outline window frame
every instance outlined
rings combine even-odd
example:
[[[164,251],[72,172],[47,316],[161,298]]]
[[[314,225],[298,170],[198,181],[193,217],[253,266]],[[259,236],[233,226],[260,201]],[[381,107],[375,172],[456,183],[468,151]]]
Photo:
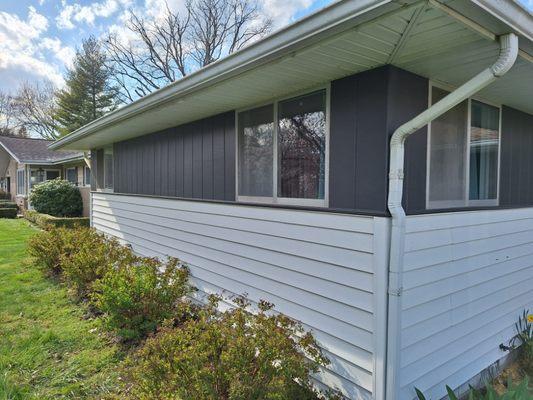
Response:
[[[329,182],[330,140],[331,83],[313,87],[308,89],[292,93],[288,95],[274,98],[268,101],[257,103],[251,106],[235,110],[235,161],[235,197],[238,202],[277,205],[282,205],[327,208],[329,205]],[[292,198],[278,197],[278,142],[279,122],[278,118],[279,108],[279,103],[296,98],[312,94],[320,91],[325,91],[325,116],[326,120],[325,129],[325,143],[326,149],[325,154],[324,199]],[[243,196],[239,195],[239,166],[240,162],[239,157],[239,114],[243,112],[266,106],[273,105],[273,111],[273,158],[272,181],[273,197],[255,196]]]
[[[30,166],[28,169],[28,188],[31,189],[35,186],[33,185],[32,187],[31,180],[31,172],[34,171],[39,171],[39,169],[42,169],[44,172],[44,181],[39,183],[43,183],[48,181],[52,179],[48,179],[48,173],[49,171],[53,171],[58,173],[58,178],[61,178],[62,174],[62,172],[60,168],[33,168]]]
[[[24,168],[17,168],[16,179],[16,196],[22,197],[27,195],[27,179],[28,179],[26,171],[26,167],[22,167]],[[22,183],[23,191],[21,192],[19,191],[20,187],[19,182],[19,176],[22,171],[23,182]]]
[[[90,187],[91,185],[92,173],[92,171],[90,167],[86,165],[84,165],[83,168],[83,186],[86,187]],[[89,170],[89,172],[91,175],[91,176],[88,182],[87,181],[87,174],[86,176],[87,170]]]
[[[103,188],[100,189],[101,192],[114,193],[115,181],[115,169],[114,148],[112,144],[111,146],[107,146],[103,148],[103,160],[102,167],[104,171],[103,176]],[[113,167],[112,168],[112,187],[108,188],[106,185],[108,172],[106,166],[105,168],[106,162],[106,155],[111,154]]]
[[[69,182],[74,184],[76,186],[80,186],[79,184],[78,173],[77,169],[74,165],[74,167],[69,167],[65,169],[65,180],[69,181]],[[68,178],[68,174],[70,170],[74,170],[74,172],[76,175],[76,182],[71,182]]]
[[[428,122],[427,129],[426,180],[426,210],[478,207],[498,207],[500,198],[501,161],[502,127],[502,104],[495,103],[478,96],[473,96],[465,100],[468,102],[467,107],[467,128],[466,147],[464,164],[466,169],[465,180],[465,200],[452,200],[430,201],[429,197],[430,193],[430,177],[431,155],[431,132],[432,122]],[[496,199],[476,200],[470,200],[470,171],[471,127],[472,100],[476,101],[498,109],[499,115],[498,128],[499,132],[498,139],[498,159],[497,178]],[[430,81],[428,92],[428,109],[432,104],[433,87],[450,92],[456,89],[454,87],[438,82]]]

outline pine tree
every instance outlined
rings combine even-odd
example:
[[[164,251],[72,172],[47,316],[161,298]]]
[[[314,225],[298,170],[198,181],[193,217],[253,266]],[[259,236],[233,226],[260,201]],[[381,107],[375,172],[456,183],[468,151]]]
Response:
[[[58,123],[60,136],[63,136],[85,125],[117,107],[118,99],[118,90],[110,85],[111,74],[106,65],[106,57],[97,39],[92,36],[82,42],[82,47],[77,52],[73,67],[67,71],[66,87],[57,93],[57,109],[55,118]]]

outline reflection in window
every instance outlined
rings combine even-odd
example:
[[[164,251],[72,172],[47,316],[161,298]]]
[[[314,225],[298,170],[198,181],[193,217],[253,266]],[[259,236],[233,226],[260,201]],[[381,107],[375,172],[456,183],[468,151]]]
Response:
[[[86,186],[90,186],[91,184],[91,169],[87,166],[85,166],[84,169],[84,185]]]
[[[77,169],[75,168],[68,168],[66,171],[66,177],[69,182],[75,185],[79,184],[78,183],[77,174]]]
[[[239,114],[238,122],[239,130],[238,134],[239,146],[239,195],[244,196],[250,196],[271,197],[273,188],[272,184],[273,174],[273,133],[274,129],[273,118],[273,105],[267,106],[243,112]]]
[[[326,141],[325,90],[279,103],[278,120],[278,197],[289,198],[324,199],[325,187],[325,157]]]
[[[470,156],[470,186],[469,191],[471,200],[488,200],[497,198],[498,163],[499,133],[499,109],[473,100],[471,108]]]
[[[466,100],[432,122],[430,128],[428,207],[433,208],[458,207],[477,205],[497,205],[498,191],[499,142],[500,136],[499,127],[500,113],[498,108],[473,100]],[[437,88],[432,88],[432,103],[434,104],[449,93]],[[470,127],[468,122],[470,108]]]
[[[113,152],[112,148],[106,148],[104,151],[104,186],[106,190],[113,190],[114,186],[114,179],[113,181],[114,174],[113,170],[114,166],[113,156]]]
[[[464,205],[465,198],[466,168],[468,101],[464,101],[433,121],[431,125],[430,169],[429,173],[430,177],[429,200],[443,202],[457,202],[457,206]],[[432,105],[448,94],[443,89],[432,88]]]

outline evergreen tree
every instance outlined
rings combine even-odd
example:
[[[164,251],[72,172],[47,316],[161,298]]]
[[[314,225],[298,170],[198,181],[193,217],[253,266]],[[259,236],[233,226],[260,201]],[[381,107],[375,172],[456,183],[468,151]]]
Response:
[[[111,74],[106,65],[106,57],[97,39],[92,36],[82,42],[82,47],[77,52],[72,69],[67,70],[66,87],[57,93],[57,110],[54,117],[57,122],[60,137],[70,133],[110,111],[114,110],[117,106],[118,100],[118,91],[110,83]]]

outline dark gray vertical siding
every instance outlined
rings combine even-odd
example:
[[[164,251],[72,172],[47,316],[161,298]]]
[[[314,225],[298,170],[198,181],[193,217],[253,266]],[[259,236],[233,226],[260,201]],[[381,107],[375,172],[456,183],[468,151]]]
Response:
[[[388,68],[384,67],[369,71],[332,82],[331,88],[330,155],[330,183],[329,187],[330,207],[338,209],[345,209],[382,214],[386,212],[386,173],[387,157],[386,153],[387,143],[386,126]]]
[[[428,108],[428,101],[429,83],[427,79],[398,68],[390,68],[388,102],[388,128],[387,155],[389,151],[388,144],[392,135],[396,129]],[[424,127],[410,136],[406,141],[405,150],[404,189],[403,205],[408,213],[420,212],[426,209],[426,172],[427,138],[427,127]]]
[[[502,112],[501,153],[500,182],[500,205],[505,207],[524,206],[528,206],[533,205],[533,115],[528,114],[508,107],[503,107]]]
[[[330,160],[330,207],[382,214],[387,214],[387,205],[389,145],[390,137],[395,129],[427,108],[428,94],[428,83],[426,79],[391,66],[386,66],[332,82],[331,93]],[[406,198],[410,198],[409,206],[418,209],[425,207],[425,182],[426,130],[423,129],[408,140],[406,151]]]
[[[234,201],[234,191],[225,191],[225,182],[234,182],[234,154],[235,150],[234,114],[231,112],[182,126],[115,144],[115,192],[124,193]],[[233,175],[228,177],[226,173]]]

